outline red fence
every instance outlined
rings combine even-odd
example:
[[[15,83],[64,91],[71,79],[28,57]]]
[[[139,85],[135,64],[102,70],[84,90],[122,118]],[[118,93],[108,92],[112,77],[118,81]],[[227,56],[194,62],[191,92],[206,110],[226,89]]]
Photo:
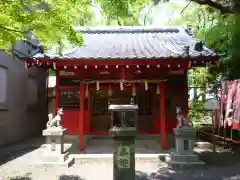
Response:
[[[224,124],[224,127],[231,127],[231,129],[236,129],[240,130],[240,80],[236,80],[234,81],[230,81],[222,82],[221,87],[220,107],[219,120],[218,122],[223,126]]]

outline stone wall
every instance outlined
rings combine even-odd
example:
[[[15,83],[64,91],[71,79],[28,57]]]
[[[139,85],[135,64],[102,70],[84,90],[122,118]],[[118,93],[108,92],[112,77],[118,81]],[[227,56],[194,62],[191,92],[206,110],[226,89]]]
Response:
[[[23,62],[17,59],[10,55],[8,55],[2,51],[0,51],[0,88],[3,90],[0,90],[0,147],[31,137],[35,136],[40,135],[45,126],[47,119],[47,112],[46,91],[46,71],[42,69],[34,68],[26,69]]]

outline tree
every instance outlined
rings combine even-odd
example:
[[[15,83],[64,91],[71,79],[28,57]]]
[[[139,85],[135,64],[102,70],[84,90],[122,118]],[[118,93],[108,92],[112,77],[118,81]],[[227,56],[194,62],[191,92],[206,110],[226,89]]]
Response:
[[[99,3],[102,10],[102,13],[105,19],[107,25],[114,24],[115,21],[117,25],[122,26],[127,25],[127,26],[131,25],[133,26],[140,25],[139,19],[141,11],[148,2],[148,0],[101,0],[96,1]]]
[[[214,8],[218,9],[220,12],[224,14],[225,13],[235,14],[240,13],[240,1],[238,0],[189,0],[195,2],[201,5],[207,5]]]
[[[57,44],[61,43],[65,40],[69,41],[74,45],[81,45],[82,41],[81,34],[74,30],[74,26],[80,25],[84,25],[90,21],[92,17],[91,2],[88,0],[53,0],[45,0],[46,5],[39,0],[16,0],[18,1],[1,0],[0,3],[1,14],[0,15],[0,48],[5,49],[9,49],[9,48],[13,42],[14,44],[16,40],[25,38],[25,32],[30,30],[40,40],[41,44],[48,47]]]

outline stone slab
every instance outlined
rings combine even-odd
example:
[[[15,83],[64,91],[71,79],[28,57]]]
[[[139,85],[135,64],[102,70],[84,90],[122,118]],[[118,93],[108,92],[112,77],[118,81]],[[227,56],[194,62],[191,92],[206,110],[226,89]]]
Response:
[[[84,162],[91,163],[89,162],[100,163],[104,161],[108,162],[113,163],[113,154],[74,154],[75,160],[75,164],[80,165]],[[153,161],[157,163],[164,163],[166,158],[169,158],[170,154],[166,153],[164,155],[164,153],[162,154],[135,154],[135,160],[138,164],[140,162]]]
[[[69,153],[67,152],[63,154],[58,155],[60,154],[58,154],[45,152],[41,155],[40,159],[44,162],[57,162],[55,163],[59,162],[63,162],[67,160],[69,156]]]
[[[59,128],[55,127],[57,128],[50,128],[43,130],[43,136],[63,136],[66,130],[67,129]]]
[[[199,162],[199,159],[197,155],[193,154],[184,155],[182,154],[171,154],[171,156],[170,156],[172,161],[181,162],[190,162],[188,163],[193,162]]]
[[[63,162],[44,162],[44,161],[36,163],[35,166],[38,167],[44,167],[42,166],[47,167],[62,167],[67,168],[71,166],[75,163],[75,158],[73,156],[69,156],[67,160]]]

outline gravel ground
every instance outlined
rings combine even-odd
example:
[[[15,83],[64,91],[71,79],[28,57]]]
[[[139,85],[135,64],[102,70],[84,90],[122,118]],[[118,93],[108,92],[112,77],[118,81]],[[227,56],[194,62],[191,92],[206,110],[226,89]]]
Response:
[[[101,162],[97,161],[86,162],[79,164],[75,164],[69,168],[63,168],[45,167],[39,168],[34,165],[37,161],[39,157],[40,149],[37,149],[16,158],[5,163],[0,166],[0,180],[96,180],[100,179],[107,180],[112,180],[112,165],[111,161],[105,161]],[[230,166],[220,166],[216,167],[212,166],[207,166],[201,169],[183,170],[174,170],[169,168],[163,163],[159,164],[158,162],[154,161],[136,161],[136,170],[137,180],[235,180],[240,179],[240,165]]]

